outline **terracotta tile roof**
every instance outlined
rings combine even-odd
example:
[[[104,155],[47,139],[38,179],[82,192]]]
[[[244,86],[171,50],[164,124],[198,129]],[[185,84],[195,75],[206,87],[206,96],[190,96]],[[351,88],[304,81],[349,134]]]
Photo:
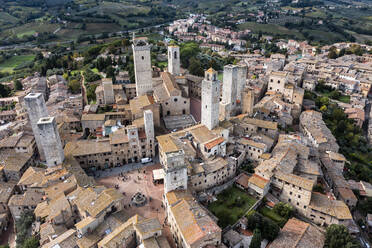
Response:
[[[154,100],[153,96],[143,95],[141,96],[139,96],[130,100],[129,105],[130,103],[131,112],[132,110],[133,114],[137,114],[141,113],[144,107],[147,106],[154,104],[155,101]]]
[[[288,220],[288,221],[280,232],[278,237],[270,244],[270,248],[298,248],[302,247],[311,248],[316,248],[323,247],[324,242],[325,238],[323,233],[322,233],[316,228],[309,224],[294,218]]]
[[[24,173],[18,183],[18,185],[26,185],[29,187],[41,187],[45,185],[47,181],[44,175],[44,170],[43,168],[33,167],[29,167]]]
[[[294,185],[300,187],[309,191],[313,191],[312,190],[315,184],[315,180],[312,180],[302,177],[292,174],[287,174],[279,171],[275,173],[276,178],[280,179],[286,182]]]
[[[207,213],[192,196],[188,191],[173,191],[166,194],[168,202],[170,205],[170,210],[185,241],[189,246],[193,246],[196,242],[202,239],[210,239],[209,235],[214,235],[221,232],[221,230],[213,220]]]
[[[270,181],[256,174],[253,174],[252,177],[249,178],[249,183],[250,183],[262,189],[266,188],[265,187],[269,182]]]
[[[191,210],[190,211],[190,206],[186,200],[183,200],[173,207],[171,209],[172,212],[175,217],[177,223],[184,238],[186,242],[190,245],[194,243],[203,237],[204,235],[201,229],[197,224],[193,214]]]
[[[65,149],[65,153],[66,155],[71,154],[74,156],[79,156],[93,154],[111,152],[111,148],[109,140],[95,141],[97,140],[77,140],[79,141],[70,142],[66,144]]]
[[[267,146],[263,143],[257,142],[251,139],[246,138],[242,138],[238,140],[238,143],[245,145],[247,145],[258,148],[263,149],[267,148],[265,147]]]
[[[14,183],[10,183],[2,182],[0,185],[0,204],[5,204],[6,206],[11,196],[14,192],[15,185]]]
[[[216,146],[224,142],[224,138],[223,137],[219,137],[211,141],[204,144],[207,149],[211,149]]]
[[[152,218],[150,219],[146,219],[135,224],[135,227],[138,233],[142,236],[143,236],[149,233],[152,233],[163,230],[162,229],[162,227],[158,219],[159,218]]]
[[[123,197],[117,190],[113,189],[106,189],[101,194],[100,193],[96,199],[90,202],[86,202],[86,204],[90,204],[87,207],[87,211],[90,215],[91,216],[95,217],[99,215],[102,211],[109,207],[110,205],[111,204],[123,198]]]
[[[128,135],[126,134],[124,129],[120,129],[115,132],[110,134],[109,136],[110,140],[110,144],[113,145],[117,144],[128,143],[129,141]]]
[[[352,200],[356,202],[358,200],[352,190],[348,188],[337,188],[337,190],[342,198],[346,200]]]
[[[163,136],[158,136],[156,137],[159,143],[159,147],[161,147],[162,151],[166,153],[175,152],[180,150],[179,148],[173,140],[174,139],[170,136],[172,135],[161,135]]]
[[[27,153],[23,153],[9,152],[4,157],[0,158],[0,166],[3,165],[4,165],[4,171],[12,171],[17,172],[21,170],[32,158],[32,154]]]
[[[243,173],[241,174],[240,174],[238,179],[237,179],[236,183],[240,185],[244,188],[247,189],[248,187],[248,182],[250,178],[247,174]]]
[[[105,114],[83,114],[81,120],[84,121],[104,121],[105,117]]]
[[[352,219],[352,216],[349,209],[346,204],[342,201],[329,199],[328,196],[315,192],[313,192],[311,198],[310,204],[309,207],[318,211],[337,218],[343,220],[348,219]]]
[[[178,84],[177,84],[173,75],[168,72],[161,72],[160,75],[162,79],[165,86],[165,88],[169,96],[171,96],[173,91],[176,90],[180,90]]]
[[[217,135],[216,135],[211,131],[204,125],[198,125],[194,126],[189,129],[188,129],[195,139],[201,144],[208,142],[218,137]]]

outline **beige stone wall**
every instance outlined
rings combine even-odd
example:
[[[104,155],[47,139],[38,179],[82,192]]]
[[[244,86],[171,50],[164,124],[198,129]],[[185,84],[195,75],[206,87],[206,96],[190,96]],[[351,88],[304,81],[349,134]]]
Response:
[[[236,166],[228,164],[228,165],[224,167],[219,170],[208,174],[204,173],[193,175],[191,176],[190,180],[190,184],[193,190],[197,191],[201,191],[210,188],[220,185],[226,182],[232,178],[235,174],[236,170]]]
[[[287,81],[285,77],[278,76],[272,75],[269,77],[268,90],[269,91],[282,92],[284,91],[284,87]]]
[[[284,183],[280,198],[281,201],[287,202],[294,206],[299,212],[303,214],[306,213],[308,207],[310,203],[311,197],[311,191],[306,190],[304,189],[290,184]]]
[[[166,101],[161,104],[162,110],[162,114],[164,117],[167,116],[173,116],[186,114],[190,114],[190,100],[189,98],[185,98],[181,96],[172,96]]]

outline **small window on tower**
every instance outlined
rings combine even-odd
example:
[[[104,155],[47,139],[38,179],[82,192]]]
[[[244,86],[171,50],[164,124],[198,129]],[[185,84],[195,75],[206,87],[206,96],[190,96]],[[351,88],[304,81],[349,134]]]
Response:
[[[142,60],[144,60],[144,56],[142,56]]]
[[[174,59],[177,59],[177,52],[175,50],[174,55]]]

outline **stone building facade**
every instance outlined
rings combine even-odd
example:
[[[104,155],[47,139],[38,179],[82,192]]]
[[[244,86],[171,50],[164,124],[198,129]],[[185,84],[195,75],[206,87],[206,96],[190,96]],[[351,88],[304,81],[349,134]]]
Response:
[[[132,45],[133,51],[134,66],[136,86],[136,90],[137,96],[141,96],[147,94],[153,90],[152,79],[151,56],[150,49],[151,51],[151,45],[148,43],[147,38],[135,38]]]
[[[220,91],[220,83],[217,79],[217,72],[211,68],[205,72],[205,77],[202,83],[202,93],[201,116],[201,123],[205,125],[210,131],[217,126],[219,121],[219,113]]]
[[[47,166],[50,167],[55,166],[61,164],[64,160],[64,153],[56,122],[54,117],[48,117],[44,118],[41,118],[37,124],[39,130],[39,134],[42,141],[42,145],[46,160]]]
[[[27,111],[31,125],[33,131],[41,160],[45,160],[45,155],[43,150],[42,141],[41,137],[40,137],[37,124],[40,119],[41,118],[48,117],[48,113],[43,95],[44,94],[38,93],[29,93],[24,99],[24,101]]]
[[[170,45],[169,47],[168,45],[168,72],[175,76],[180,75],[180,53],[179,46]]]

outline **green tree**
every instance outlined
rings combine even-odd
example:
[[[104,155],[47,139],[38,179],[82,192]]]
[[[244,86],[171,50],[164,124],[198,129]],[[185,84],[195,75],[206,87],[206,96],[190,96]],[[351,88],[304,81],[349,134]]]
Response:
[[[322,112],[326,112],[327,110],[327,106],[323,105],[322,105],[319,110]]]
[[[270,219],[263,217],[262,220],[261,225],[261,229],[262,237],[267,240],[272,241],[278,236],[280,229],[278,225]]]
[[[92,70],[88,69],[86,70],[85,70],[83,74],[84,76],[85,81],[88,82],[93,82],[101,79],[101,76],[93,72]]]
[[[330,99],[331,98],[337,100],[340,98],[341,94],[338,90],[335,90],[333,91],[329,94]]]
[[[181,61],[181,63],[183,68],[188,68],[190,64],[190,59],[196,57],[196,56],[200,51],[199,45],[198,44],[193,42],[189,42],[182,45],[180,49]]]
[[[360,212],[364,215],[367,215],[367,213],[372,213],[372,197],[368,197],[364,200],[362,200],[358,201],[358,203],[357,207]]]
[[[325,241],[324,248],[356,248],[360,247],[349,233],[347,229],[344,225],[340,225],[332,224],[327,228],[326,233],[326,237]]]
[[[98,84],[90,84],[86,86],[87,92],[87,96],[89,104],[90,103],[96,101],[96,96],[95,91],[98,86]]]
[[[17,219],[16,226],[17,233],[16,235],[17,239],[16,240],[17,246],[20,245],[22,245],[26,239],[27,239],[29,234],[29,230],[31,227],[32,223],[34,220],[34,216],[32,211],[26,211],[24,212],[23,212],[18,220]]]
[[[202,67],[200,61],[195,58],[191,58],[189,64],[188,71],[189,69],[190,74],[198,76],[203,76],[204,72],[203,68]]]
[[[71,93],[75,94],[80,93],[81,87],[80,82],[78,80],[74,79],[70,81],[69,81],[68,85],[68,89],[69,89]]]
[[[329,50],[328,54],[328,58],[332,59],[336,59],[338,56],[336,47],[332,46]]]
[[[39,246],[39,240],[34,236],[27,238],[23,243],[21,247],[22,248],[38,248]]]
[[[4,85],[0,83],[0,97],[9,97],[11,92],[11,89],[6,85]]]
[[[251,242],[249,246],[249,248],[260,248],[261,246],[262,237],[261,236],[261,232],[257,227],[254,231],[253,236]]]
[[[19,81],[18,79],[14,81],[13,86],[14,84],[14,89],[17,91],[19,91],[23,89],[23,86],[21,82],[20,83],[20,79]]]
[[[291,205],[287,203],[279,202],[274,206],[273,211],[284,218],[288,219],[289,218],[292,216],[294,210],[292,206]]]

